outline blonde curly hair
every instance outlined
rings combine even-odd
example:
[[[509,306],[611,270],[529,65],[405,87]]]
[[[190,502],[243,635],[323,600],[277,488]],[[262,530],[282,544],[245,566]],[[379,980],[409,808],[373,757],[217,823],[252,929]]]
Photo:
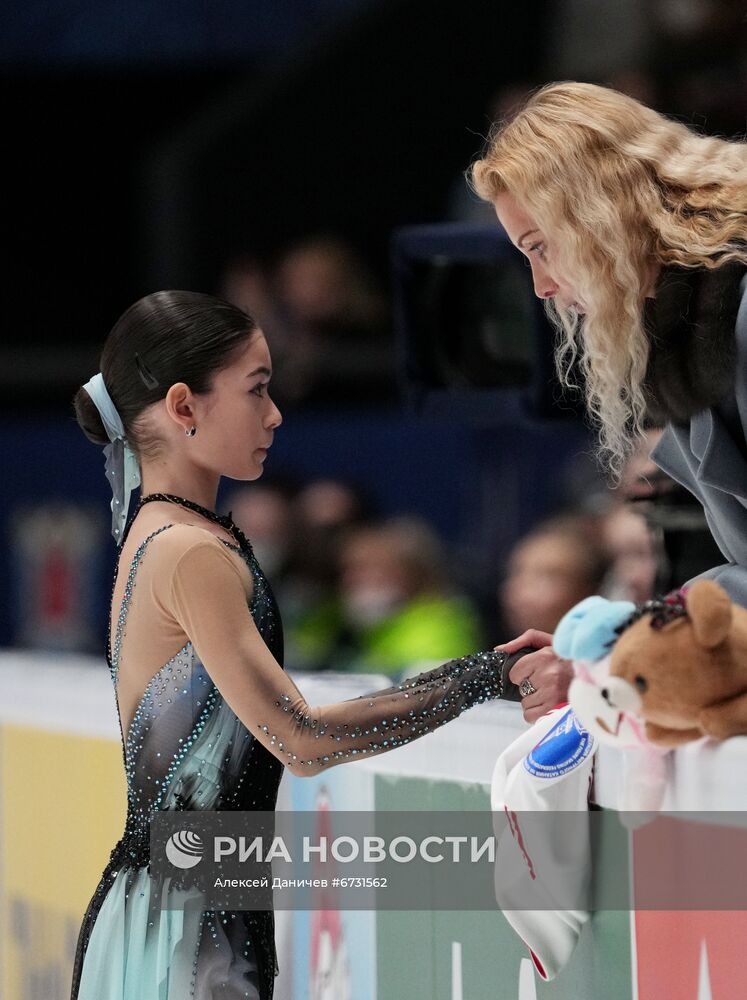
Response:
[[[570,386],[569,368],[577,357],[584,377],[587,407],[600,435],[600,456],[616,480],[643,427],[646,406],[643,388],[649,349],[643,323],[643,309],[653,264],[716,268],[734,259],[747,263],[747,143],[700,135],[620,92],[590,84],[567,82],[543,86],[508,122],[495,125],[484,154],[468,171],[468,181],[479,196],[490,202],[500,193],[509,192],[544,233],[553,259],[560,261],[586,311],[582,324],[575,309],[547,299],[548,314],[561,335],[555,352],[560,378]]]

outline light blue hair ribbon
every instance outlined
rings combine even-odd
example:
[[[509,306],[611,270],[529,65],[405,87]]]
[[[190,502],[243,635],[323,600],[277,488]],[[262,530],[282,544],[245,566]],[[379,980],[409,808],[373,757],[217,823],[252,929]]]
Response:
[[[99,372],[90,379],[83,387],[97,407],[107,434],[111,443],[103,447],[106,458],[105,473],[112,489],[112,535],[119,546],[121,542],[128,513],[131,492],[140,485],[141,479],[137,457],[127,441],[121,419],[112,401],[104,382],[103,375]]]

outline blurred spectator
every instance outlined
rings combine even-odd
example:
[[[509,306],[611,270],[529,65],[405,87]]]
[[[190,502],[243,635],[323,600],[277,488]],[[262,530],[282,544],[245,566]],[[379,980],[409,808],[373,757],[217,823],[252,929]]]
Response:
[[[648,457],[662,434],[662,430],[650,430],[626,464],[619,490],[620,499],[626,501],[628,509],[644,519],[649,533],[655,562],[656,574],[653,588],[656,593],[666,593],[723,561],[723,556],[712,536],[702,506],[691,493],[660,470]],[[631,533],[631,554],[636,560],[644,557],[639,547],[637,556]],[[645,574],[643,563],[638,562],[638,569]]]
[[[294,539],[296,535],[295,516],[292,493],[289,487],[264,479],[258,483],[235,489],[226,497],[225,507],[230,510],[237,525],[247,536],[262,569],[268,577],[274,590],[280,589],[292,563]]]
[[[396,399],[394,344],[385,302],[368,270],[353,249],[341,240],[316,237],[291,248],[281,260],[275,272],[273,285],[278,312],[270,331],[271,345],[276,361],[275,395],[280,403],[325,405],[331,402],[380,403]]]
[[[284,582],[282,611],[287,640],[286,647],[288,665],[296,669],[320,669],[326,666],[329,650],[333,647],[342,628],[342,620],[337,593],[339,557],[341,540],[347,531],[362,523],[371,513],[365,498],[352,484],[332,479],[319,479],[308,484],[299,491],[293,502],[293,521],[295,528],[295,542],[291,563]]]
[[[578,602],[586,597],[599,593],[603,581],[610,568],[610,559],[601,540],[599,519],[578,515],[563,515],[541,523],[519,541],[509,559],[507,576],[498,590],[506,639],[515,637],[530,628],[552,633],[563,615]]]
[[[548,7],[546,28],[552,41],[547,50],[545,62],[545,79],[550,80],[587,80],[602,83],[608,82],[610,77],[626,71],[629,67],[650,59],[652,42],[650,0],[618,0],[614,3],[601,3],[597,0],[559,0]]]
[[[683,116],[687,121],[700,124],[707,133],[721,135],[743,134],[745,128],[747,69],[747,38],[744,0],[649,0],[653,42],[651,57],[651,71],[657,74],[663,108],[672,114]]]
[[[463,655],[482,646],[480,631],[475,611],[466,599],[452,591],[446,569],[446,557],[439,539],[424,522],[413,518],[396,518],[377,525],[359,527],[348,533],[341,547],[338,593],[335,605],[338,629],[326,650],[317,649],[319,667],[346,671],[384,673],[397,678],[410,671]]]
[[[366,506],[362,496],[351,484],[332,479],[318,479],[305,486],[298,494],[295,503],[298,516],[307,529],[337,530],[355,524],[365,516]]]
[[[265,268],[256,258],[249,254],[241,254],[231,260],[226,267],[219,284],[218,295],[249,314],[265,332],[274,326],[275,308],[272,301],[272,292],[269,279]]]
[[[660,439],[663,431],[660,427],[647,430],[626,462],[619,487],[620,500],[639,501],[649,499],[652,495],[675,487],[675,483],[651,460],[650,455]]]
[[[655,595],[662,556],[662,542],[660,533],[650,524],[646,514],[648,502],[654,494],[663,495],[677,485],[655,465],[649,456],[662,434],[662,429],[650,429],[638,443],[625,465],[619,487],[615,492],[609,495],[610,505],[602,521],[602,538],[613,563],[599,593],[611,600],[628,600],[640,605]]]
[[[288,321],[296,327],[322,329],[328,326],[342,325],[347,329],[365,332],[378,328],[385,318],[384,303],[369,272],[359,257],[348,244],[339,239],[318,236],[298,244],[287,251],[276,271],[276,287]]]
[[[341,402],[376,403],[391,401],[396,397],[394,346],[386,301],[361,257],[342,239],[318,235],[288,248],[274,268],[267,269],[250,255],[237,256],[229,263],[220,282],[220,295],[247,311],[258,321],[268,339],[273,359],[272,395],[281,407],[308,404],[316,405]]]
[[[333,596],[337,586],[340,543],[347,530],[363,523],[371,514],[364,498],[352,484],[332,479],[318,479],[304,486],[296,496],[294,503],[298,543],[294,561],[296,603],[301,607],[313,607],[318,605],[321,598]]]
[[[548,12],[549,36],[554,40],[545,60],[544,73],[545,80],[576,79],[599,83],[624,92],[661,111],[701,125],[711,134],[730,135],[744,132],[747,55],[744,0],[619,0],[616,4],[587,0],[558,0]]]
[[[645,518],[629,505],[615,507],[602,521],[602,538],[612,563],[609,572],[600,587],[600,594],[611,600],[627,600],[639,605],[654,596],[658,565],[654,538]]]
[[[650,429],[626,463],[618,490],[611,495],[612,504],[602,522],[602,535],[613,563],[600,593],[611,599],[625,599],[640,603],[659,593],[665,593],[718,563],[723,558],[710,533],[702,507],[692,495],[658,468],[649,457],[662,434],[661,429]]]
[[[436,534],[421,520],[403,517],[350,533],[343,547],[340,571],[340,601],[348,635],[336,652],[338,666],[359,671],[374,670],[395,676],[477,650],[481,645],[477,616],[466,598],[452,592],[449,581],[446,555]]]

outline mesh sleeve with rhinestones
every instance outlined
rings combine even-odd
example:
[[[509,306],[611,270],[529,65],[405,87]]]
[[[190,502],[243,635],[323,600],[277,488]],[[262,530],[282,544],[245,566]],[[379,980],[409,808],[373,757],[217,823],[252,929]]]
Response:
[[[348,760],[361,759],[396,748],[438,728],[475,704],[502,697],[505,654],[490,651],[464,656],[384,690],[337,703],[312,707],[267,649],[248,610],[248,595],[234,555],[217,540],[205,538],[189,540],[175,562],[161,576],[161,592],[154,595],[187,636],[222,696],[250,732],[294,774],[311,775]]]

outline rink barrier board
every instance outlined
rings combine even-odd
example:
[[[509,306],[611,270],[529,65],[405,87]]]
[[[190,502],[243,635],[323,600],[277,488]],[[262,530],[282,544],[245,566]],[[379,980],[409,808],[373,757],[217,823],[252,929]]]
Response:
[[[401,996],[439,1000],[541,1000],[546,996],[558,1000],[594,999],[603,996],[608,1000],[630,1000],[632,995],[630,918],[628,913],[596,913],[586,926],[571,962],[553,982],[545,983],[533,974],[528,952],[500,912],[471,912],[395,913],[381,910],[377,916],[377,978],[380,997]],[[416,777],[375,776],[375,800],[377,810],[433,810],[478,811],[490,809],[489,786]],[[417,967],[407,958],[411,950],[420,955],[432,970],[427,992]]]
[[[4,1000],[67,1000],[74,949],[81,918],[124,823],[126,795],[118,724],[108,671],[98,659],[65,662],[0,653],[0,997]],[[309,997],[310,935],[345,938],[341,962],[343,978],[355,984],[355,1000],[442,998],[453,1000],[555,998],[640,1000],[691,997],[701,1000],[732,1000],[745,978],[742,957],[747,951],[746,913],[657,913],[594,913],[570,964],[548,985],[532,974],[527,951],[499,913],[393,912],[341,912],[336,930],[308,913],[276,913],[280,974],[276,984],[276,1000]],[[278,808],[312,808],[322,793],[335,809],[488,809],[489,777],[496,756],[524,726],[516,706],[494,703],[477,707],[434,734],[397,751],[306,779],[284,776]],[[670,808],[714,808],[747,808],[743,779],[747,740],[741,737],[720,745],[676,751]],[[295,675],[311,705],[349,698],[389,683],[384,677]],[[620,778],[619,760],[602,753],[596,784],[599,802],[612,801]]]
[[[111,741],[11,724],[0,724],[0,944],[1,993],[3,1000],[55,1000],[69,996],[72,959],[83,914],[113,846],[124,829],[126,793],[120,746]]]

